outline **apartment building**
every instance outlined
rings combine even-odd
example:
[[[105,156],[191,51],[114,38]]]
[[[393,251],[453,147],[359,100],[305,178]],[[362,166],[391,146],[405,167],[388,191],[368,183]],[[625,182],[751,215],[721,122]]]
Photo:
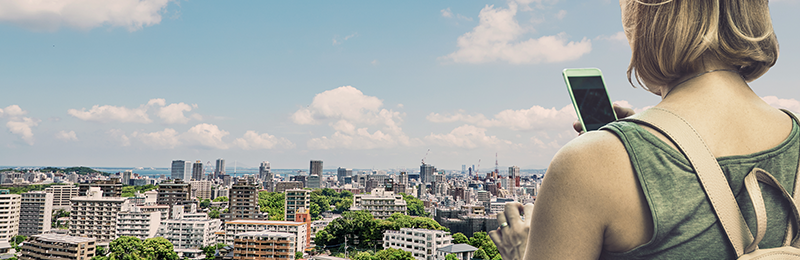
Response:
[[[29,236],[43,234],[51,229],[53,205],[53,194],[42,191],[31,191],[33,192],[22,193],[21,198],[19,233],[20,235]]]
[[[144,213],[156,212],[160,213],[160,218],[161,220],[165,220],[169,218],[170,210],[170,206],[166,205],[146,205],[144,206],[140,206],[139,209]]]
[[[280,181],[282,182],[277,182],[275,185],[275,192],[283,193],[287,190],[292,189],[301,189],[305,186],[304,185],[302,181]]]
[[[69,235],[85,237],[96,238],[98,243],[104,244],[113,241],[117,236],[117,222],[118,214],[127,204],[126,198],[120,197],[104,197],[100,187],[90,187],[90,190],[87,192],[88,196],[80,196],[71,198],[71,206]]]
[[[103,196],[108,197],[121,197],[122,189],[122,184],[118,178],[114,178],[107,180],[96,180],[89,184],[79,184],[78,196],[88,196],[87,194],[91,187],[100,187],[103,192]]]
[[[195,249],[216,244],[218,240],[217,234],[221,226],[221,221],[218,219],[210,219],[207,215],[202,213],[198,214],[194,212],[185,214],[182,213],[184,207],[175,207],[176,212],[172,214],[178,219],[168,219],[161,222],[156,236],[163,237],[171,242],[176,249]]]
[[[411,252],[414,257],[418,260],[435,260],[438,250],[451,244],[452,237],[449,232],[438,230],[421,229],[411,228],[402,228],[398,231],[390,230],[386,230],[383,235],[384,248],[393,248]]]
[[[252,183],[245,179],[240,179],[236,184],[231,187],[229,199],[229,212],[226,219],[230,220],[241,219],[258,219],[262,217],[258,203],[258,184]]]
[[[49,187],[45,189],[45,192],[53,194],[53,209],[59,209],[70,210],[70,199],[73,197],[77,197],[79,192],[79,188],[71,185],[55,185]]]
[[[274,232],[245,232],[235,236],[233,247],[233,260],[264,259],[294,259],[296,238],[293,234]]]
[[[390,191],[386,191],[381,188],[377,188],[372,190],[371,194],[360,194],[354,195],[354,199],[353,204],[350,209],[351,211],[364,210],[369,210],[376,219],[385,219],[395,213],[406,214],[407,208],[407,204],[401,195],[397,195]]]
[[[19,194],[9,194],[9,190],[2,189],[4,190],[0,190],[0,241],[7,241],[18,234],[19,230],[19,224],[21,197]]]
[[[80,237],[49,233],[47,234],[35,235],[26,240],[21,249],[21,253],[20,260],[50,260],[54,259],[61,260],[88,260],[95,256],[96,238]]]
[[[117,236],[129,236],[136,237],[142,240],[155,237],[161,222],[162,213],[157,211],[143,212],[140,207],[131,204],[128,209],[118,214],[117,223]]]
[[[166,181],[159,184],[158,192],[157,197],[157,205],[176,205],[180,203],[191,200],[191,185],[179,179],[171,181]]]
[[[304,209],[310,209],[310,197],[311,191],[303,189],[291,189],[285,191],[285,210],[284,221],[296,221],[295,218],[297,210]]]
[[[253,220],[252,220],[236,220],[226,222],[224,231],[225,237],[224,243],[230,245],[234,243],[236,235],[248,232],[272,232],[289,233],[295,236],[295,241],[297,241],[295,251],[304,252],[306,247],[310,246],[310,237],[308,233],[310,223],[286,221]]]
[[[198,197],[202,199],[209,199],[213,200],[212,194],[212,190],[213,182],[206,180],[202,180],[198,181],[189,181],[191,188],[192,194],[191,198],[196,198]]]

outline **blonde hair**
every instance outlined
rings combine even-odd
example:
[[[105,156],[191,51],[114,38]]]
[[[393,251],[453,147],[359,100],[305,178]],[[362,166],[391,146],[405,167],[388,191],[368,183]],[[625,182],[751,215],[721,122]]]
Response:
[[[627,72],[629,81],[633,85],[631,74],[635,70],[637,82],[650,92],[654,91],[641,83],[664,86],[686,75],[703,69],[703,57],[711,55],[726,64],[733,65],[747,82],[756,79],[768,71],[776,62],[778,55],[778,42],[773,30],[767,0],[629,0],[624,8],[627,14],[623,23],[631,38],[632,56]]]

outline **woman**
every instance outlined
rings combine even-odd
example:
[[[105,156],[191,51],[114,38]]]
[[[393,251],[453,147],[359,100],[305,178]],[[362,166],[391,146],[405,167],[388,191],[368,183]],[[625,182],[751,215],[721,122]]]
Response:
[[[626,259],[630,258],[695,259],[730,259],[736,256],[689,163],[670,140],[653,129],[627,122],[614,122],[599,131],[585,133],[564,146],[552,159],[536,202],[536,210],[518,203],[507,203],[505,212],[497,216],[502,227],[490,233],[504,259]],[[777,61],[778,45],[772,27],[766,0],[621,0],[623,27],[632,49],[632,57],[628,72],[629,82],[633,71],[642,87],[663,98],[656,106],[673,112],[688,121],[702,137],[721,166],[752,230],[754,219],[748,196],[742,189],[744,176],[755,167],[764,169],[776,177],[787,190],[792,190],[800,154],[800,132],[790,116],[764,102],[746,83],[764,74]],[[767,187],[764,191],[769,217],[766,237],[760,244],[761,248],[779,247],[783,240],[787,221],[786,208],[776,190]]]

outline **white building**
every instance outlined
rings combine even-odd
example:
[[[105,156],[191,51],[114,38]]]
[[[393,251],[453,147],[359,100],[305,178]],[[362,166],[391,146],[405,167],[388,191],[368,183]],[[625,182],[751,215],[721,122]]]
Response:
[[[162,221],[157,232],[157,236],[163,237],[171,242],[176,249],[185,249],[198,248],[216,244],[218,240],[216,234],[219,230],[221,223],[219,219],[211,219],[206,215],[202,213],[198,214],[194,212],[185,214],[182,214],[183,206],[177,206],[172,208],[181,212],[178,214],[173,214],[174,218],[177,215],[177,219],[168,219]]]
[[[386,230],[383,235],[384,248],[393,248],[411,252],[414,257],[418,260],[434,260],[437,254],[437,250],[451,244],[452,237],[449,232],[437,230],[401,228],[400,231]]]
[[[148,212],[143,212],[139,206],[131,205],[127,210],[119,213],[117,220],[117,236],[131,236],[139,238],[143,240],[149,238],[155,237],[161,221],[162,213],[154,211]]]
[[[96,238],[98,243],[108,243],[117,238],[117,220],[118,214],[127,204],[127,198],[119,197],[103,197],[101,187],[90,187],[87,196],[80,196],[71,198],[71,206],[69,236],[76,236]]]
[[[9,190],[0,190],[0,241],[7,241],[18,234],[19,228],[19,224],[21,197],[19,194],[9,194]]]
[[[300,252],[304,252],[306,247],[310,245],[310,238],[308,233],[310,228],[305,222],[282,221],[254,220],[235,220],[225,222],[225,239],[224,244],[233,245],[236,235],[247,232],[264,232],[262,231],[288,233],[293,234],[296,238],[296,251]]]
[[[354,199],[353,204],[350,209],[351,211],[364,210],[370,211],[375,218],[382,219],[386,219],[394,213],[400,213],[405,215],[407,210],[407,204],[401,195],[397,195],[392,192],[388,192],[381,188],[377,188],[372,190],[371,194],[360,194],[354,195]]]
[[[195,198],[199,197],[202,199],[208,199],[213,200],[212,194],[212,190],[213,182],[206,180],[198,180],[196,181],[189,181],[191,189],[191,198]]]
[[[21,197],[21,205],[20,214],[19,233],[20,235],[29,236],[43,234],[51,229],[53,205],[53,194],[42,191],[33,191],[31,192],[23,193]]]
[[[53,209],[61,209],[70,210],[70,199],[73,197],[77,197],[79,192],[79,188],[75,186],[71,185],[56,185],[46,188],[45,191],[47,193],[53,193]]]
[[[295,221],[295,217],[298,210],[303,209],[310,209],[310,197],[311,191],[303,189],[289,189],[284,192],[285,196],[285,202],[284,221]]]

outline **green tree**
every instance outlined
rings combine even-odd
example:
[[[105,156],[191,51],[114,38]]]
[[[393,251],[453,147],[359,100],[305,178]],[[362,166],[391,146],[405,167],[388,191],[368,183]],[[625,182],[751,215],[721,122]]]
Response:
[[[337,213],[341,213],[347,210],[351,207],[353,202],[352,198],[343,198],[345,199],[340,199],[339,201],[335,203],[335,212]],[[342,192],[346,192],[348,191],[344,191]]]
[[[153,238],[149,238],[144,240],[141,253],[145,259],[172,260],[177,260],[178,258],[177,254],[174,250],[173,245],[170,241],[162,237],[155,237]]]
[[[109,245],[109,253],[108,258],[111,260],[140,260],[142,255],[141,256],[141,252],[143,248],[143,244],[141,240],[136,237],[126,236],[122,236],[112,241]]]
[[[121,197],[134,197],[135,195],[135,190],[136,192],[135,186],[123,186],[122,188],[122,192]]]
[[[104,256],[106,255],[108,251],[106,247],[102,246],[97,246],[95,251],[97,256]]]
[[[469,240],[463,233],[459,232],[452,236],[454,245],[455,244],[469,244]]]
[[[379,242],[382,238],[382,233],[385,228],[379,227],[379,221],[375,220],[371,213],[362,209],[361,211],[349,211],[343,212],[341,217],[334,220],[321,231],[318,232],[314,242],[319,246],[326,247],[343,244],[346,236],[348,237],[348,245],[353,246],[353,241],[357,238],[360,242],[358,246],[364,248],[370,248],[382,246]]]
[[[227,246],[227,245],[222,243],[218,243],[215,245],[208,246],[206,247],[202,247],[200,248],[206,256],[205,259],[209,260],[213,260],[215,257],[216,250],[223,247]]]
[[[295,259],[302,259],[303,257],[303,252],[297,251],[295,254]]]
[[[483,259],[485,260],[489,260],[487,255],[483,249],[479,248],[474,252],[473,258]]]
[[[418,216],[429,217],[430,213],[425,211],[424,204],[421,200],[410,195],[402,194],[404,200],[406,201],[407,205],[407,214],[413,216]]]
[[[229,198],[225,196],[221,196],[216,198],[212,201],[215,202],[228,202],[229,200]]]
[[[445,258],[445,260],[459,260],[457,256],[456,255],[451,253],[452,254],[447,254]]]
[[[211,218],[217,219],[215,218],[220,218],[220,212],[217,210],[215,209],[211,211],[208,214],[208,216]]]
[[[210,206],[211,202],[211,200],[209,199],[205,199],[200,202],[200,207],[203,208],[208,208]]]
[[[351,260],[377,260],[376,258],[372,256],[369,252],[360,252],[354,256],[351,256]]]
[[[333,197],[333,195],[329,196],[325,194],[336,194],[336,192],[331,189],[328,188],[324,189],[320,189],[312,191],[310,196],[310,200],[311,204],[310,209],[311,219],[318,219],[321,213],[330,210],[330,201],[329,197]]]
[[[479,248],[483,250],[488,257],[484,259],[492,259],[500,253],[494,243],[485,232],[475,232],[472,238],[470,238],[469,243],[472,246]]]
[[[23,235],[16,235],[9,240],[9,242],[14,249],[18,252],[22,251],[21,250],[20,246],[18,245],[27,239],[27,237]]]
[[[285,198],[284,193],[270,192],[264,191],[260,191],[258,195],[258,201],[259,207],[261,212],[268,212],[270,220],[284,220],[284,208]]]
[[[502,260],[502,258],[500,254],[496,254],[492,259],[493,260]]]
[[[411,252],[405,251],[400,249],[388,248],[387,249],[381,250],[377,252],[374,256],[378,260],[415,260]]]

